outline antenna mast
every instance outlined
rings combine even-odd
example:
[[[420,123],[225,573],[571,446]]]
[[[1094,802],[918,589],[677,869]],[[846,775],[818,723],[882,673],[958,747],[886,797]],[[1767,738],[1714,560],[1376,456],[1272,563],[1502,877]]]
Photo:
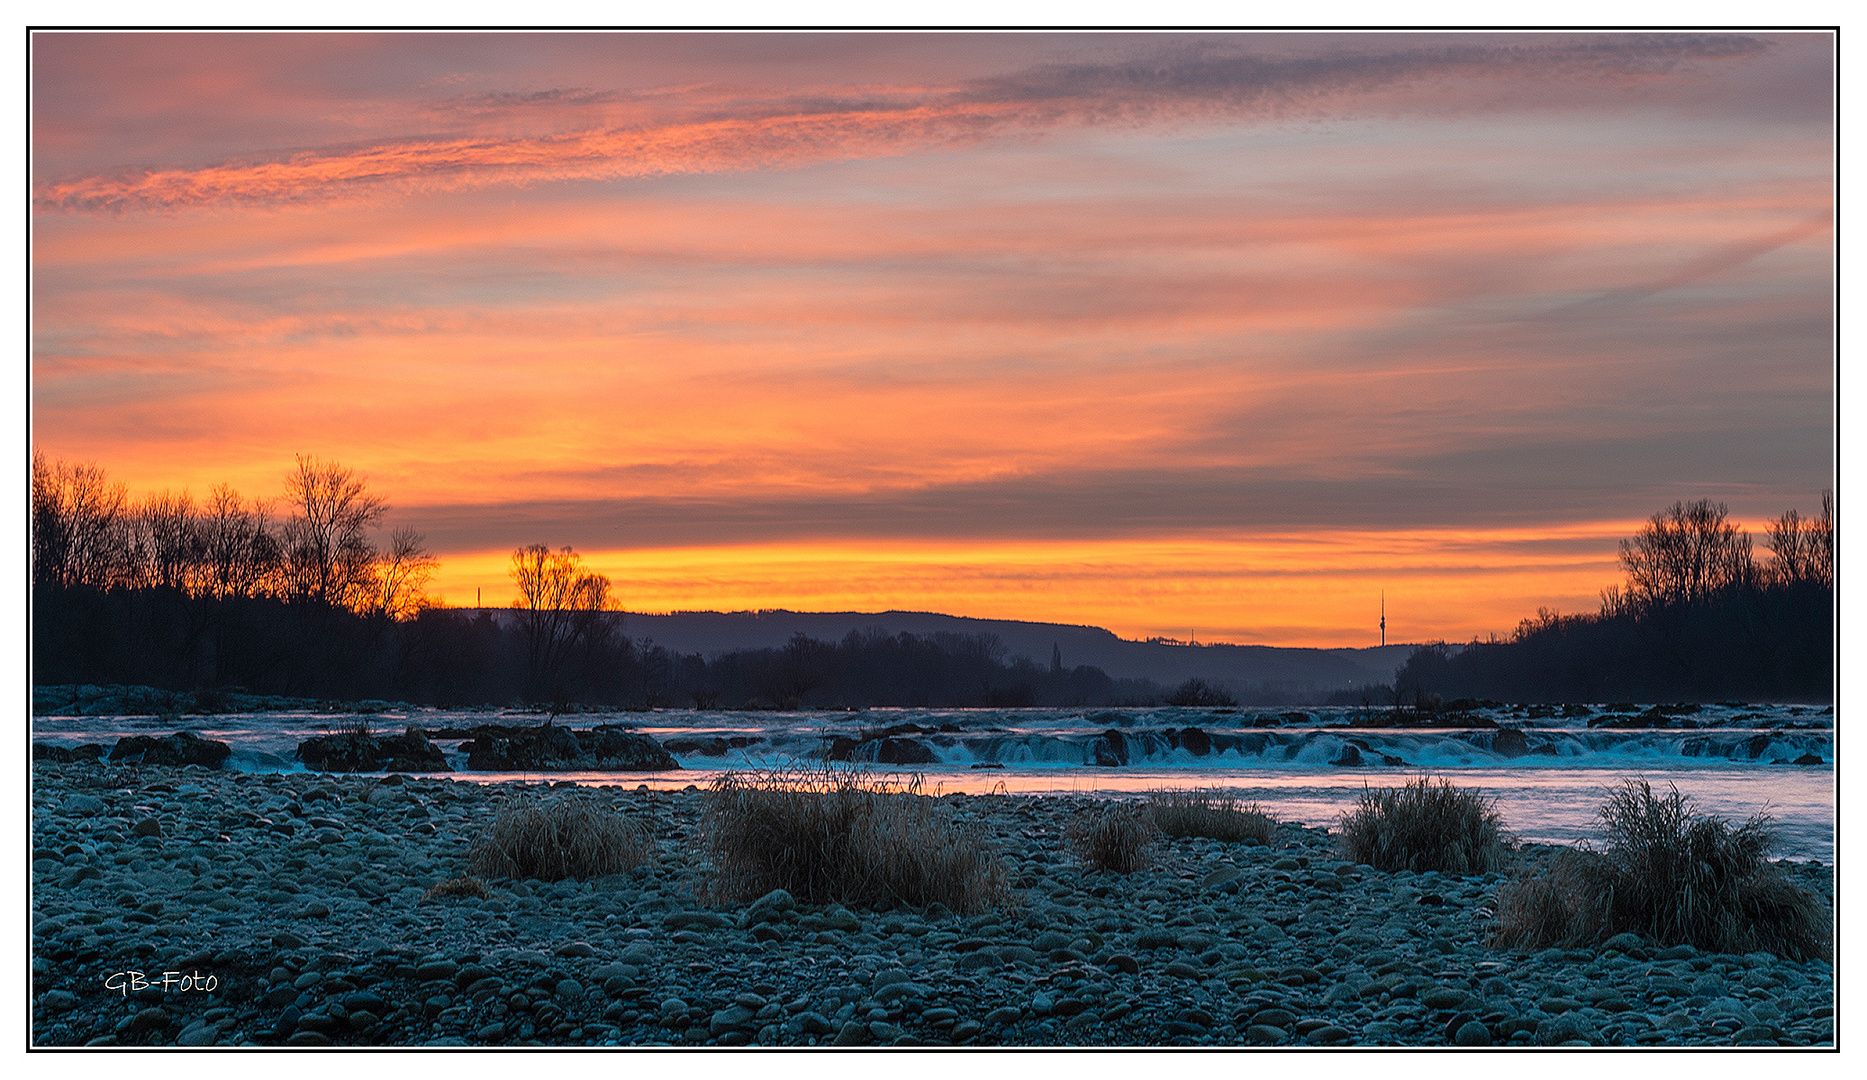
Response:
[[[1386,623],[1384,605],[1384,589],[1381,594],[1380,636],[1381,645],[1385,647],[1385,629]]]

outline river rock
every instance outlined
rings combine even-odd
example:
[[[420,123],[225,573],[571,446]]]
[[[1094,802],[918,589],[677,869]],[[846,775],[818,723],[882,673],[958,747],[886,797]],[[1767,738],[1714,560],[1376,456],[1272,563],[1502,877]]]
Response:
[[[1463,1047],[1486,1047],[1492,1045],[1492,1033],[1486,1025],[1478,1020],[1472,1019],[1458,1027],[1452,1040],[1455,1045]]]
[[[875,750],[875,759],[878,763],[904,765],[935,763],[937,759],[933,751],[922,743],[912,739],[889,738],[880,741]]]
[[[104,800],[94,795],[79,793],[68,797],[61,806],[65,813],[77,816],[92,817],[106,812],[107,806]]]
[[[168,737],[126,736],[118,740],[109,756],[112,762],[175,766],[197,765],[210,769],[219,769],[232,750],[227,743],[206,739],[187,731],[178,731]]]
[[[320,771],[339,772],[451,772],[443,752],[419,729],[410,726],[402,735],[391,738],[380,738],[363,731],[316,737],[300,743],[295,756],[309,768]]]
[[[609,769],[625,771],[669,771],[681,767],[662,745],[648,737],[618,726],[607,725],[581,732],[548,724],[533,728],[482,726],[473,730],[474,738],[460,746],[469,755],[469,768],[478,771],[551,771]]]
[[[66,764],[78,761],[97,761],[103,756],[105,748],[99,744],[85,744],[69,748],[50,744],[34,742],[32,746],[32,760]]]
[[[1100,766],[1115,767],[1125,766],[1129,763],[1130,757],[1126,738],[1122,731],[1111,728],[1101,733],[1090,746],[1088,757],[1090,763]]]

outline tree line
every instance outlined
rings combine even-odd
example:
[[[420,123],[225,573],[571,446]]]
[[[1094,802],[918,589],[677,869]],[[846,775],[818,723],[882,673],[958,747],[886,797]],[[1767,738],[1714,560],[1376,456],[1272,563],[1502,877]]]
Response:
[[[438,564],[417,533],[399,529],[374,541],[390,506],[346,466],[301,455],[287,474],[279,500],[249,499],[221,484],[203,501],[165,491],[136,500],[95,465],[54,462],[36,454],[31,465],[32,674],[36,683],[134,684],[202,694],[224,691],[335,699],[382,699],[443,706],[522,703],[633,708],[674,706],[760,708],[1153,704],[1164,692],[1151,681],[1112,678],[1098,669],[1009,659],[995,635],[852,633],[837,643],[797,636],[781,648],[739,650],[709,659],[629,638],[608,578],[587,568],[575,550],[533,543],[513,551],[508,569],[518,597],[506,611],[448,609],[423,593]]]
[[[1456,651],[1437,642],[1412,653],[1391,690],[1393,704],[1405,706],[1458,697],[1518,702],[1832,701],[1834,542],[1832,494],[1824,493],[1819,514],[1811,519],[1791,509],[1766,525],[1767,560],[1756,558],[1751,535],[1729,520],[1727,506],[1707,500],[1680,502],[1653,515],[1636,535],[1619,543],[1625,582],[1604,590],[1597,613],[1568,615],[1542,608],[1505,639],[1475,640]]]
[[[134,501],[96,465],[55,462],[36,452],[31,463],[31,574],[34,587],[97,590],[163,589],[199,598],[230,600],[265,597],[303,605],[343,609],[368,618],[407,619],[429,602],[422,593],[437,564],[417,533],[397,529],[381,547],[370,538],[389,508],[351,469],[302,454],[286,477],[281,502],[284,516],[275,519],[274,502],[246,499],[227,484],[216,485],[204,501],[165,490]]]

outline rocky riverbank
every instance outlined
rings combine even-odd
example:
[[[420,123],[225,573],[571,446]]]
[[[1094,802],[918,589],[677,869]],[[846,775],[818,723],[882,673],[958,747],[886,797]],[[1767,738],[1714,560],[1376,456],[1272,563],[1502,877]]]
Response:
[[[1153,868],[1126,876],[1086,871],[1063,850],[1063,829],[1088,799],[947,795],[944,812],[987,829],[1007,859],[1018,899],[1006,909],[963,917],[944,910],[878,912],[796,907],[783,896],[725,909],[702,900],[701,793],[609,788],[584,790],[651,829],[659,855],[655,866],[588,882],[487,882],[486,895],[431,895],[430,888],[464,875],[467,849],[504,797],[561,797],[565,792],[437,779],[231,773],[188,767],[40,761],[33,764],[33,1044],[42,1046],[123,1045],[1398,1045],[1833,1045],[1832,965],[1657,948],[1627,937],[1589,951],[1502,952],[1482,944],[1500,878],[1382,873],[1338,859],[1327,833],[1285,825],[1273,847],[1188,839],[1164,844]],[[1784,869],[1832,902],[1831,869],[1804,862]]]

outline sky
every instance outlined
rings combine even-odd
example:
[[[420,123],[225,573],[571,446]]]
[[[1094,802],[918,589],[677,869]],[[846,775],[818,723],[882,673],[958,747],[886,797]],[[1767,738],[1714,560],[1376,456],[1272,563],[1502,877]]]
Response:
[[[1753,534],[1787,508],[1812,513],[1833,481],[1833,61],[1825,33],[606,34],[38,33],[31,38],[32,446],[56,460],[96,462],[135,494],[232,486],[273,499],[298,453],[353,467],[441,559],[431,592],[449,604],[509,603],[508,554],[523,543],[575,547],[627,610],[912,610],[1105,626],[1121,635],[1305,646],[1374,645],[1384,602],[1390,642],[1502,635],[1539,608],[1590,612],[1619,574],[1616,542],[1674,500],[1717,499]]]

